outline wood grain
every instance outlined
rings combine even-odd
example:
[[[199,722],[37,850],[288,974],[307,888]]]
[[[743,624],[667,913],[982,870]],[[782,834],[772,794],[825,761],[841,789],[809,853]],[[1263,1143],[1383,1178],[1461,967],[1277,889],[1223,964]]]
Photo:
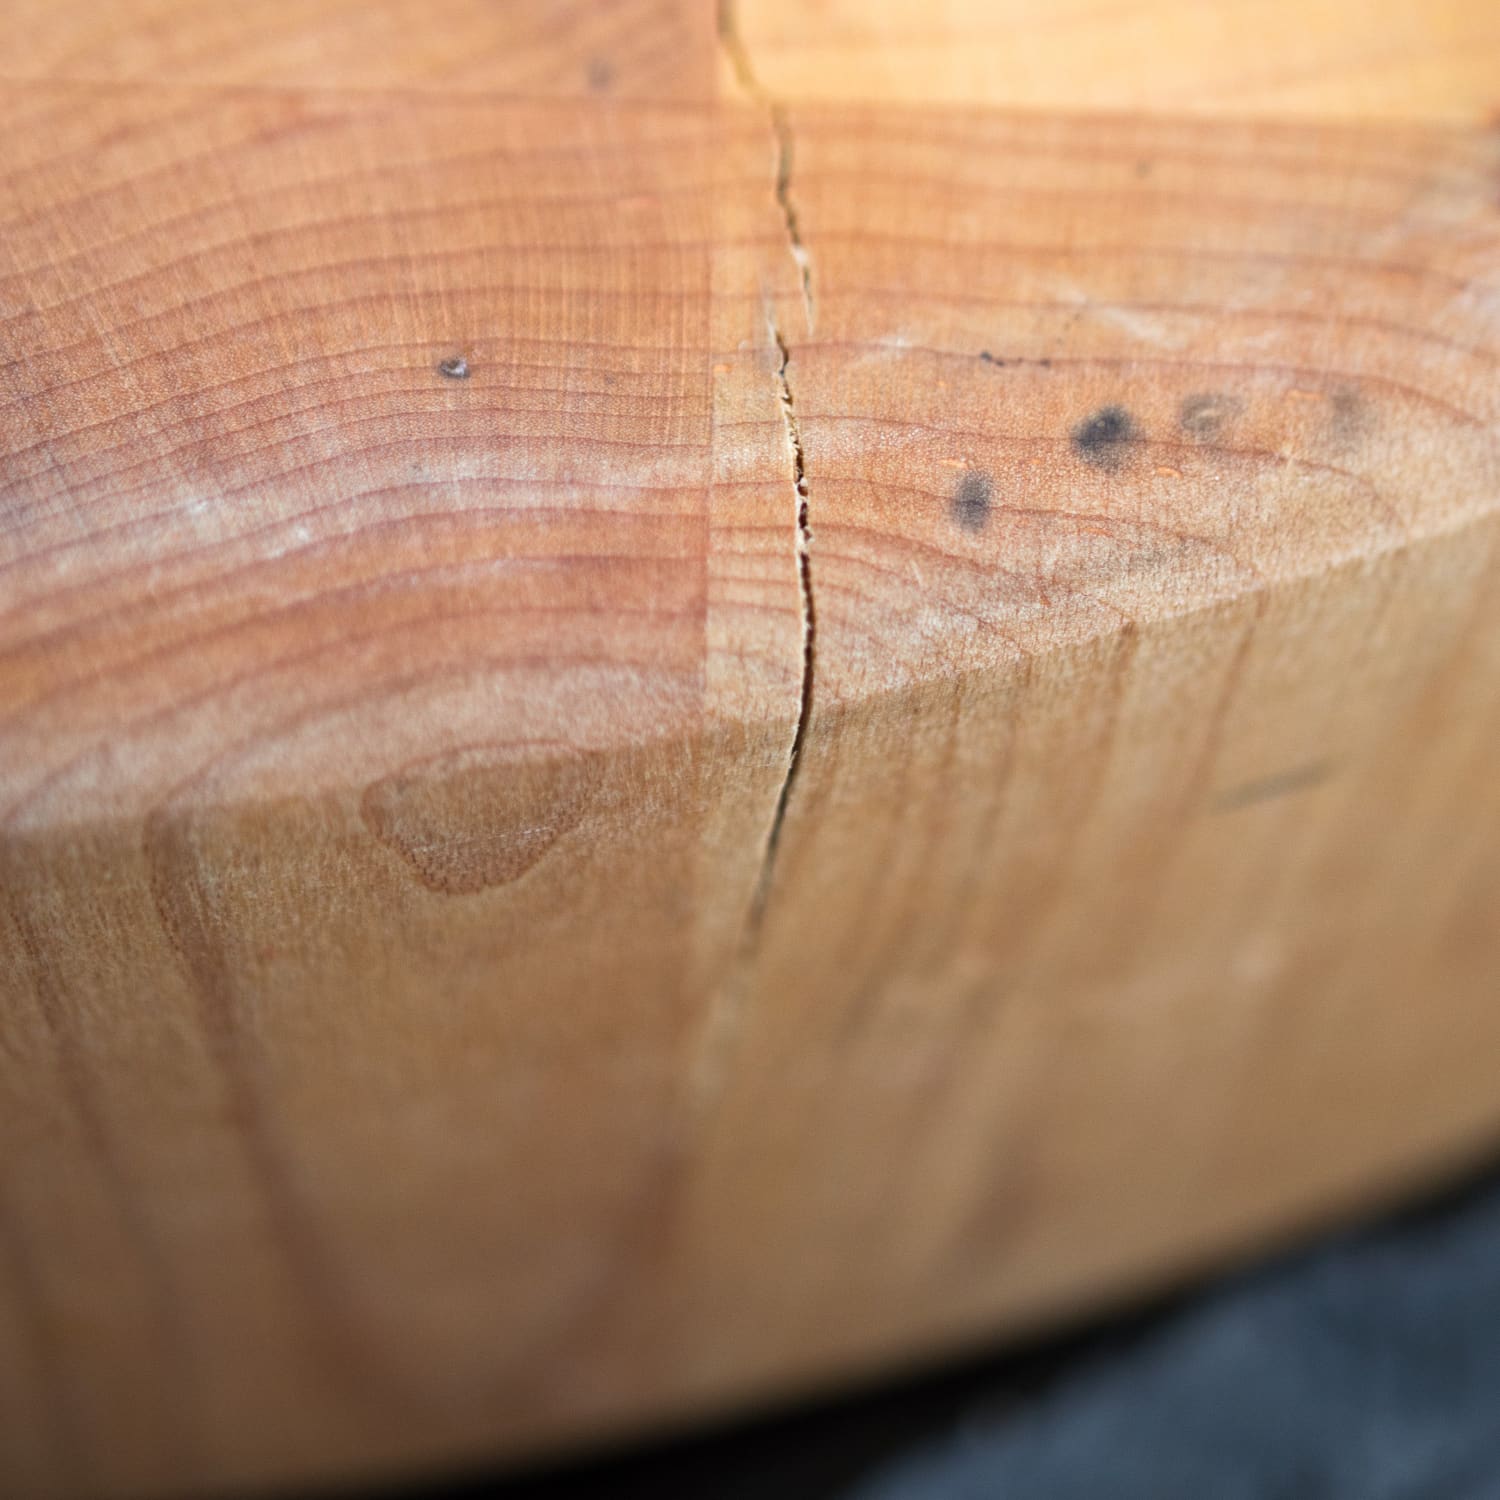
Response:
[[[947,0],[914,8],[907,0],[756,0],[736,6],[737,29],[769,92],[806,101],[1143,112],[1155,115],[1471,123],[1492,117],[1497,104],[1500,22],[1493,7],[1466,0],[1315,0],[1295,5],[1279,0],[1228,0],[1208,5],[1169,0],[1063,0],[1040,6],[1025,0]]]
[[[0,1387],[0,1478],[20,1494],[165,1494],[381,1474],[572,1441],[786,1394],[1060,1317],[1223,1260],[1446,1170],[1500,1139],[1495,742],[1500,733],[1500,138],[1484,123],[1496,38],[1487,6],[1111,7],[1020,18],[1004,8],[896,6],[508,5],[92,5],[19,5],[0,112]]]

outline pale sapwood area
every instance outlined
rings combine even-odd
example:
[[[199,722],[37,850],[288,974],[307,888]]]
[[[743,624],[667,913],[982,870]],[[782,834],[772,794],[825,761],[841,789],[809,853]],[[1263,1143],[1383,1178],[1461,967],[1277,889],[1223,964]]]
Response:
[[[1500,1137],[1500,381],[1500,11],[1488,0],[1058,0],[555,4],[12,0],[0,108],[0,1488],[16,1494],[161,1494],[413,1472],[742,1408],[1074,1316],[1327,1221],[1471,1159]]]

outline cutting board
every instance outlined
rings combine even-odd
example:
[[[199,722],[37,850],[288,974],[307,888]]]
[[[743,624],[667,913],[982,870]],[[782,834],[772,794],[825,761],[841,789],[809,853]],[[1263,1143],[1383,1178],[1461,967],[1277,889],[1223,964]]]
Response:
[[[9,0],[0,97],[0,1487],[15,1495],[166,1495],[381,1478],[542,1453],[758,1407],[1078,1318],[1395,1197],[1500,1145],[1500,18],[1493,0],[1023,0],[521,3],[346,0]]]

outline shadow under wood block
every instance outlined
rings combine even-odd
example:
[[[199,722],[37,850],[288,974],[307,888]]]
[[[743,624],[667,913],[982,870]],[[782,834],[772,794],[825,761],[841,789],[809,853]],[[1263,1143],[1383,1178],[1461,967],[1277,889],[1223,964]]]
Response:
[[[1500,138],[1480,121],[1472,58],[1496,58],[1487,6],[1330,6],[1283,60],[1145,0],[1161,95],[1120,97],[1089,49],[1022,88],[986,9],[957,6],[914,49],[896,7],[21,5],[0,118],[0,1481],[21,1493],[191,1493],[535,1451],[781,1397],[1158,1286],[1407,1186],[1500,1136]]]

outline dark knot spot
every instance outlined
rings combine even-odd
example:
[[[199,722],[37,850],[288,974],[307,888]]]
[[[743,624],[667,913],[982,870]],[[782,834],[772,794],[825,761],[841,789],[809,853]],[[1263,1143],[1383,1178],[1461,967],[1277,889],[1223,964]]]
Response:
[[[437,367],[440,374],[451,379],[467,379],[470,373],[468,362],[464,356],[458,355],[441,361]]]
[[[1179,423],[1185,434],[1195,442],[1206,443],[1214,441],[1226,426],[1243,411],[1243,403],[1232,395],[1210,392],[1190,395],[1183,399],[1179,411]]]
[[[1127,445],[1136,440],[1138,433],[1128,412],[1121,405],[1109,405],[1099,409],[1074,427],[1071,435],[1073,447],[1085,461],[1096,467],[1110,469],[1117,468],[1124,458]]]
[[[989,475],[983,471],[971,470],[965,472],[959,480],[952,497],[950,509],[953,520],[962,530],[976,533],[984,529],[988,521],[992,503],[993,485]]]

